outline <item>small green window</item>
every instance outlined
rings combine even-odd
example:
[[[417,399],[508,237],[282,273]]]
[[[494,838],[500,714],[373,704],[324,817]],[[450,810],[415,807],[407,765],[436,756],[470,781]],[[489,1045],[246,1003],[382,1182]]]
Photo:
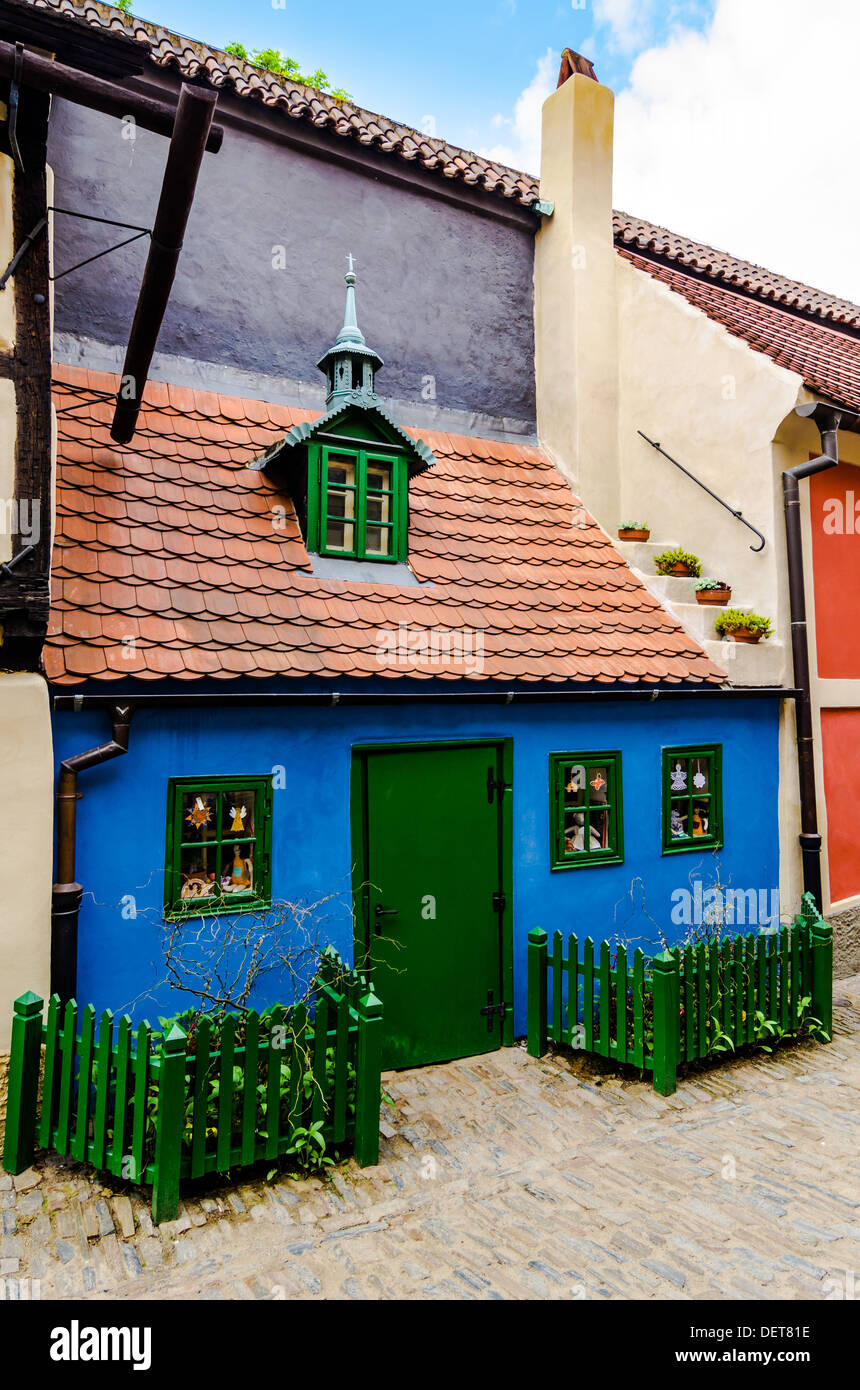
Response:
[[[165,870],[165,914],[233,912],[260,909],[271,902],[270,858],[272,815],[272,777],[171,779],[168,784],[166,865]]]
[[[388,562],[405,560],[407,524],[407,465],[405,457],[379,450],[350,448],[346,442],[343,447],[315,445],[309,449],[308,549],[323,555]]]
[[[551,864],[552,869],[623,863],[623,836],[621,752],[551,754],[550,759],[550,808]]]
[[[663,854],[722,847],[723,842],[722,783],[721,769],[722,745],[664,748],[662,754],[663,812]]]

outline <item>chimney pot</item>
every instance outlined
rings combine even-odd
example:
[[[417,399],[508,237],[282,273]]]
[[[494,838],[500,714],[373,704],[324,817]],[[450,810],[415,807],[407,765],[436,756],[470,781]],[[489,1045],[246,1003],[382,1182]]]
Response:
[[[595,81],[598,80],[592,61],[569,48],[563,50],[557,86],[560,87],[575,74],[583,75]]]

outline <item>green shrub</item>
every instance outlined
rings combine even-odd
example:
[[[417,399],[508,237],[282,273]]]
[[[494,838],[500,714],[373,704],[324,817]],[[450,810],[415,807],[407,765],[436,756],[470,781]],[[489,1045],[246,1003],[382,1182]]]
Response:
[[[657,573],[665,575],[670,574],[673,567],[678,564],[684,564],[693,577],[699,577],[701,573],[701,562],[697,556],[680,548],[666,550],[656,557],[654,562]]]
[[[715,622],[716,631],[720,636],[741,629],[747,629],[761,632],[762,638],[766,638],[772,634],[773,628],[770,620],[749,610],[745,610],[737,608],[727,608],[716,617]]]
[[[241,43],[233,42],[224,48],[226,53],[254,66],[264,69],[295,83],[311,87],[326,93],[339,100],[351,100],[350,95],[344,89],[332,88],[325,72],[319,69],[311,74],[302,74],[296,61],[272,48],[256,50],[249,53]]]

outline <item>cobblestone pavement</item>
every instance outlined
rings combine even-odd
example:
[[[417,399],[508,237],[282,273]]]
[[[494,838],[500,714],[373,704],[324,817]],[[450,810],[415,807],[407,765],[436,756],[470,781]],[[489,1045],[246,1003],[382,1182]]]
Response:
[[[278,1179],[190,1189],[177,1220],[154,1229],[147,1204],[134,1188],[96,1179],[83,1167],[48,1155],[16,1179],[0,1173],[0,1286],[8,1297],[38,1296],[139,1299],[444,1298],[759,1299],[860,1297],[860,976],[837,982],[836,1035],[830,1047],[808,1043],[691,1072],[672,1098],[662,1099],[639,1079],[583,1057],[560,1053],[535,1062],[519,1047],[471,1060],[386,1076],[384,1085],[396,1108],[384,1107],[381,1164],[370,1170],[339,1168],[330,1181]]]

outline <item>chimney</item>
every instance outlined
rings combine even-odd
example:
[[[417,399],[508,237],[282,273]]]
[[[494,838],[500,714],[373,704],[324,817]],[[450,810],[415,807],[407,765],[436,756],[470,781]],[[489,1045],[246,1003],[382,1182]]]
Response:
[[[612,220],[613,92],[599,83],[590,61],[566,48],[562,58],[558,89],[544,102],[542,117],[541,201],[555,206],[537,234],[535,250],[535,318],[537,411],[540,440],[585,503],[607,529],[618,525],[620,498],[617,439],[618,379],[616,268]]]

